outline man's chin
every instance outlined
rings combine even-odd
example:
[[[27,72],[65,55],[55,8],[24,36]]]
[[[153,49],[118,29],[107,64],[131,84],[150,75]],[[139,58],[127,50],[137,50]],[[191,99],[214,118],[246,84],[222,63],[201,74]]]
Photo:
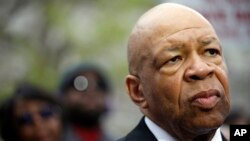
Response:
[[[194,113],[193,113],[183,116],[184,120],[181,120],[181,122],[184,128],[185,128],[188,130],[193,129],[193,131],[201,132],[205,132],[210,131],[214,129],[216,129],[221,126],[224,122],[224,121],[227,116],[228,112],[225,111],[228,111],[224,109],[224,111],[218,110],[203,112],[205,111],[199,111],[199,110]]]
[[[229,112],[230,107],[225,105],[228,105],[226,104],[218,103],[214,108],[210,109],[202,109],[199,107],[197,107],[195,112],[193,114],[189,115],[191,123],[195,126],[199,128],[215,128],[221,126],[226,118]],[[222,106],[223,105],[225,106]]]
[[[194,119],[190,122],[190,128],[196,129],[199,130],[204,130],[204,131],[218,128],[219,127],[224,123],[224,118],[225,120],[224,116],[220,115],[209,115],[205,116],[201,116],[196,118],[192,118]]]

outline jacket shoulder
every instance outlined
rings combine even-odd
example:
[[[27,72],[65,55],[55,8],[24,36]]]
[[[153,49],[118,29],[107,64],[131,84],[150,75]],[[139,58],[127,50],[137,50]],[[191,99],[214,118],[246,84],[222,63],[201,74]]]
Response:
[[[155,137],[148,128],[144,120],[144,118],[142,118],[139,124],[129,133],[124,137],[117,140],[118,141],[157,141],[157,139]]]

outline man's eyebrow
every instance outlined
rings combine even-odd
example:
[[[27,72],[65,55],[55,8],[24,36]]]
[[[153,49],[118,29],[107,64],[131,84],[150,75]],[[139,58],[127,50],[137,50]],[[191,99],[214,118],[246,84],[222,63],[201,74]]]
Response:
[[[168,51],[172,51],[181,50],[179,49],[183,48],[184,44],[182,43],[180,44],[173,44],[164,48],[164,50]]]
[[[219,48],[222,49],[221,45],[218,39],[214,37],[209,37],[207,38],[203,38],[198,40],[199,44],[203,45],[201,46],[206,46],[212,44],[213,43],[218,44]]]
[[[206,38],[202,38],[198,40],[199,44],[203,45],[204,46],[208,45],[212,43],[218,43],[219,45],[219,41],[214,37],[210,37]]]

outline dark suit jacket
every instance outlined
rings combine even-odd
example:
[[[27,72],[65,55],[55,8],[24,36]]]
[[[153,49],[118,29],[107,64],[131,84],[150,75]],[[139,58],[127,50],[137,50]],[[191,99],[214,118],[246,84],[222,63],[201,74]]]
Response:
[[[157,141],[157,140],[153,134],[151,132],[147,126],[144,120],[144,118],[142,118],[139,124],[129,133],[124,137],[118,140],[119,141]]]
[[[124,137],[116,141],[157,141],[157,140],[153,134],[151,132],[147,126],[144,120],[144,118],[142,118],[139,124],[129,133]],[[223,135],[222,136],[222,141],[227,141]]]

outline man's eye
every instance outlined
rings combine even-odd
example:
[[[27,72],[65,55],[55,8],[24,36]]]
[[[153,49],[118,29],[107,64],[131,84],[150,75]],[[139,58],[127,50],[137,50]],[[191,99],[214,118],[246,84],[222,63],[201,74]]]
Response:
[[[220,53],[217,49],[208,49],[206,50],[205,51],[205,55],[210,57],[214,57],[221,54]]]
[[[174,64],[181,60],[182,60],[181,56],[176,56],[167,61],[167,64]]]

